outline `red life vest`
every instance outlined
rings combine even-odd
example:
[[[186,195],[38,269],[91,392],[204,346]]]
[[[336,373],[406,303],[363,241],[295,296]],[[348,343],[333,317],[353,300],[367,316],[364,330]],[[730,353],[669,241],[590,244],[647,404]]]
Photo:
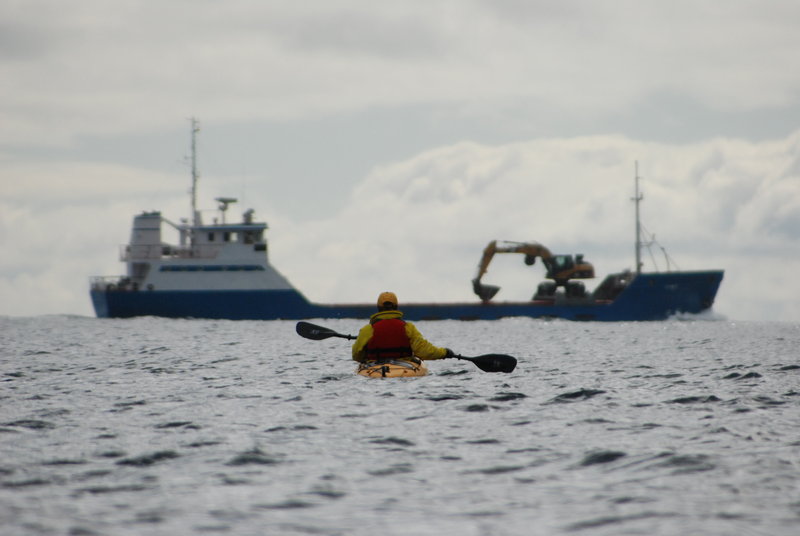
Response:
[[[373,360],[382,359],[391,359],[411,357],[413,353],[411,347],[411,343],[405,331],[405,322],[398,318],[390,318],[376,321],[373,325],[373,334],[366,346],[367,359]]]

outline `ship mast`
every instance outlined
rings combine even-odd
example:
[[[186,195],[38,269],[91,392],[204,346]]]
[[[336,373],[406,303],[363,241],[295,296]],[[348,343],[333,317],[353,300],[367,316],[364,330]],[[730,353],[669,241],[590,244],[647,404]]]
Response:
[[[643,194],[640,193],[639,188],[638,161],[635,161],[635,195],[632,199],[635,203],[635,254],[636,272],[637,274],[641,273],[642,264],[641,259],[641,235],[640,212],[639,206],[640,202],[643,198]]]
[[[192,131],[191,136],[191,173],[192,177],[191,196],[191,207],[192,221],[194,226],[200,225],[200,221],[199,214],[197,210],[197,183],[199,176],[197,169],[196,158],[196,135],[199,130],[199,124],[196,118],[191,118],[191,127]]]

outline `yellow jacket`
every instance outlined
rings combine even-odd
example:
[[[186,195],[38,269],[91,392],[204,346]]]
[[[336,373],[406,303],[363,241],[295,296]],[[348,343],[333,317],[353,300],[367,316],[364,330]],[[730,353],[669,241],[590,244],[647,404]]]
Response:
[[[445,358],[448,350],[433,345],[424,338],[413,323],[405,321],[405,331],[410,341],[412,351],[413,355],[423,360],[432,360]],[[374,314],[370,318],[370,323],[361,328],[357,338],[352,347],[352,356],[353,360],[361,362],[366,361],[366,348],[367,344],[373,335],[373,329],[372,325],[379,320],[393,318],[402,318],[403,313],[396,310],[391,310],[387,311],[380,311]]]

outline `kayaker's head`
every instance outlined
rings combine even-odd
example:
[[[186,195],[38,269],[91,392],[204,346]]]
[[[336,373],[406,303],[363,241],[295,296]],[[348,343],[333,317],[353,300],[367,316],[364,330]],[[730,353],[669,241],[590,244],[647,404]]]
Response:
[[[396,310],[398,306],[398,301],[396,296],[393,292],[385,291],[378,296],[377,304],[379,311],[388,310]]]

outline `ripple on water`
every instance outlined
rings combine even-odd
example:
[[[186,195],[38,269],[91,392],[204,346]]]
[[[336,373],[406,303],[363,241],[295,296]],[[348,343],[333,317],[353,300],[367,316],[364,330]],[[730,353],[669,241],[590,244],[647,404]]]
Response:
[[[116,462],[119,465],[124,465],[138,467],[144,467],[153,465],[161,462],[179,457],[178,453],[172,450],[162,450],[129,458],[125,458]]]
[[[369,440],[370,443],[381,445],[385,445],[395,447],[408,447],[415,446],[414,442],[409,440],[397,437],[382,437],[378,438],[374,438]]]
[[[556,396],[549,401],[549,403],[559,403],[579,401],[586,400],[605,393],[605,390],[593,389],[579,389],[579,390],[562,393]]]
[[[48,421],[33,419],[21,419],[11,422],[5,423],[5,426],[13,427],[17,427],[24,428],[32,430],[51,430],[57,427],[54,423]]]
[[[225,464],[231,466],[252,465],[275,465],[283,462],[283,457],[279,456],[270,455],[256,447],[249,450],[239,453]]]
[[[587,454],[581,461],[579,465],[582,466],[588,466],[613,462],[627,455],[624,451],[602,450]]]

